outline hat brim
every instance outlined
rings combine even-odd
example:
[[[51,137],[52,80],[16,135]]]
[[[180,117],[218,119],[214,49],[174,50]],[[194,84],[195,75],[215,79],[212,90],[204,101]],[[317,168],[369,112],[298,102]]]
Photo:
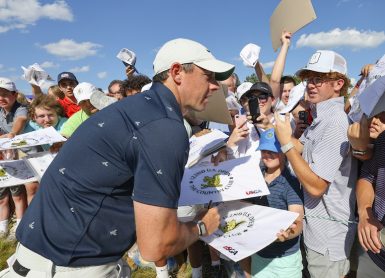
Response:
[[[213,60],[208,60],[196,62],[192,62],[196,65],[202,68],[215,73],[215,78],[217,81],[221,81],[225,80],[230,77],[233,72],[234,72],[235,66],[231,64],[215,59],[211,59]]]
[[[98,90],[97,90],[93,92],[90,97],[90,102],[96,109],[101,110],[104,108],[117,101],[117,99],[112,97],[107,96],[105,93]]]
[[[277,148],[275,145],[271,144],[260,144],[257,149],[258,150],[263,151],[263,150],[267,151],[271,151],[276,153],[280,153],[281,151],[282,150],[278,149]]]

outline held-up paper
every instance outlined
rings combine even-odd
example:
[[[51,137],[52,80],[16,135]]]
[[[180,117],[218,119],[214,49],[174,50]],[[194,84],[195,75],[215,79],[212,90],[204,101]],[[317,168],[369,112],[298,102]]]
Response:
[[[0,138],[0,150],[13,149],[35,146],[40,145],[49,144],[66,141],[66,138],[62,136],[59,132],[55,130],[53,126],[46,128],[38,130],[23,134],[18,135],[11,139],[7,138]]]
[[[181,192],[179,202],[179,206],[187,205],[204,204],[211,202],[219,202],[243,199],[259,196],[268,195],[269,191],[259,167],[259,161],[250,156],[240,158],[226,161],[216,166],[212,164],[198,165],[192,168],[186,168],[184,174],[181,185]]]
[[[282,0],[274,11],[270,19],[270,32],[273,48],[275,52],[281,45],[280,39],[283,31],[294,33],[302,28],[311,22],[316,19],[316,15],[310,0]]]
[[[270,244],[277,239],[276,235],[281,229],[286,230],[295,220],[298,216],[298,213],[245,203],[240,201],[233,201],[219,205],[219,213],[221,216],[220,228],[210,236],[201,237],[202,240],[232,260],[236,262],[253,254],[259,251]]]

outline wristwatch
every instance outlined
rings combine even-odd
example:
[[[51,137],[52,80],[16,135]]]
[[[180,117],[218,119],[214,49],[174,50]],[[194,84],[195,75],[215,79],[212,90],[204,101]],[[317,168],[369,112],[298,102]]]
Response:
[[[203,236],[207,234],[207,230],[205,225],[203,221],[202,220],[198,220],[196,223],[198,230],[199,236]]]
[[[354,155],[361,156],[365,155],[367,151],[366,150],[364,151],[356,150],[352,149],[352,154]]]
[[[294,148],[294,146],[292,142],[290,140],[289,143],[286,144],[282,146],[281,147],[282,154],[283,152],[284,154],[290,150],[290,149]]]

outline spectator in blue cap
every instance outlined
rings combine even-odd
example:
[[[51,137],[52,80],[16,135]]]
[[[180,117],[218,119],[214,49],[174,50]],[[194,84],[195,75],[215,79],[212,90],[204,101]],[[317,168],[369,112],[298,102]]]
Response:
[[[302,220],[304,213],[302,194],[298,180],[293,176],[287,166],[285,159],[285,155],[282,153],[280,144],[275,135],[274,128],[261,132],[260,143],[258,148],[261,152],[263,165],[261,169],[270,192],[270,194],[266,196],[255,198],[254,203],[260,205],[296,212],[299,214],[297,219],[286,231],[282,230],[277,233],[277,240],[263,249],[251,256],[251,267],[250,264],[250,259],[243,263],[246,272],[251,272],[251,277],[302,277],[302,258],[300,248],[300,235],[302,231]]]

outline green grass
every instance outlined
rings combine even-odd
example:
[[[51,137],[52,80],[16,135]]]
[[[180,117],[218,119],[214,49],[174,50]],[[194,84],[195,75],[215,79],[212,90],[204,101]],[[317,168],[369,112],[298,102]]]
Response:
[[[16,246],[16,242],[6,241],[8,240],[1,240],[0,238],[0,271],[8,267],[7,264],[6,260],[15,252]]]
[[[6,262],[9,257],[13,254],[14,254],[16,248],[17,242],[13,242],[5,240],[0,239],[0,271],[8,267],[7,262]],[[156,273],[154,269],[146,267],[142,268],[140,268],[131,264],[130,265],[133,270],[132,274],[132,278],[154,278],[156,277]],[[191,276],[191,266],[185,264],[184,267],[183,265],[177,275],[178,278],[190,278]]]

